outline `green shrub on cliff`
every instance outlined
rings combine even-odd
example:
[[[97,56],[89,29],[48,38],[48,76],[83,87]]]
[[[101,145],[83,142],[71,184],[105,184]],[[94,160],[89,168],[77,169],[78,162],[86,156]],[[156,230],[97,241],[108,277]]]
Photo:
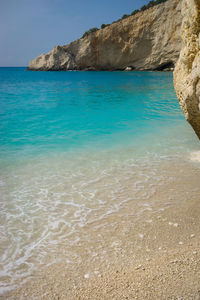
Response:
[[[111,24],[102,24],[101,26],[101,30],[102,29],[110,25]]]
[[[151,0],[148,4],[144,5],[140,8],[140,10],[137,9],[132,12],[131,14],[132,16],[136,14],[141,11],[144,11],[152,7],[167,1],[168,0]],[[126,14],[124,15],[123,15],[121,19],[123,19],[128,17],[131,16]]]
[[[140,11],[143,11],[147,9],[147,7],[148,6],[144,5],[140,8]]]
[[[83,38],[89,35],[90,34],[95,32],[99,30],[99,28],[95,27],[93,28],[92,28],[85,32],[82,37]]]
[[[155,1],[155,5],[168,1],[166,0],[155,0],[154,3]]]
[[[140,10],[141,11],[143,11],[147,9],[156,5],[160,4],[162,2],[154,1],[153,0],[151,1],[146,5],[143,5]],[[158,0],[164,2],[167,0]]]
[[[168,0],[151,0],[148,4],[144,5],[141,9],[141,11],[143,7],[143,11],[144,10],[157,5],[167,1]]]
[[[151,0],[148,4],[144,5],[140,8],[140,10],[137,9],[132,12],[131,14],[132,16],[138,13],[139,12],[144,11],[154,6],[158,5],[167,1],[169,0]],[[94,32],[95,32],[100,29],[98,28],[94,27],[96,28],[92,28],[85,32],[82,37],[83,38]],[[117,22],[123,19],[125,19],[129,17],[131,15],[125,14],[118,20],[113,22],[112,23],[112,24]],[[111,24],[102,24],[101,26],[101,30],[102,29],[110,25]]]
[[[125,14],[122,16],[122,19],[124,19],[130,16],[131,15]]]
[[[140,11],[138,9],[134,10],[131,14],[132,15],[134,15],[138,13]]]

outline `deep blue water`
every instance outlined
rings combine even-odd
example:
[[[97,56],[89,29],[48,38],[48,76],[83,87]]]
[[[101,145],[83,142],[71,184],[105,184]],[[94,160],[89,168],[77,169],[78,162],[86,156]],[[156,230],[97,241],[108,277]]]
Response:
[[[169,131],[180,125],[183,125],[182,131],[187,126],[179,106],[173,87],[172,73],[150,72],[30,72],[23,68],[0,68],[0,154],[2,158],[8,157],[17,159],[20,155],[27,156],[56,151],[73,151],[93,147],[104,148],[125,143],[142,141],[144,135],[160,135],[165,128],[169,127]],[[182,137],[183,132],[179,132]]]

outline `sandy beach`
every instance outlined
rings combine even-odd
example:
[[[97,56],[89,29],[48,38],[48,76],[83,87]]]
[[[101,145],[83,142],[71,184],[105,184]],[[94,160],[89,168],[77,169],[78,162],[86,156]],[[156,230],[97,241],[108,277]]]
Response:
[[[21,287],[3,295],[0,299],[81,299],[114,299],[118,300],[125,299],[200,299],[200,234],[199,230],[200,226],[200,194],[199,183],[200,173],[199,162],[190,162],[183,173],[179,165],[171,167],[168,171],[168,176],[176,175],[170,183],[160,186],[149,205],[143,204],[143,210],[136,213],[138,207],[133,207],[133,203],[129,203],[121,210],[106,217],[106,221],[101,227],[101,221],[82,227],[82,236],[86,235],[91,238],[88,242],[84,239],[80,240],[78,244],[71,248],[74,257],[73,264],[67,263],[65,247],[60,245],[57,250],[47,258],[46,266],[38,267],[37,271]],[[48,266],[48,261],[52,261],[52,255],[56,258],[57,264]]]

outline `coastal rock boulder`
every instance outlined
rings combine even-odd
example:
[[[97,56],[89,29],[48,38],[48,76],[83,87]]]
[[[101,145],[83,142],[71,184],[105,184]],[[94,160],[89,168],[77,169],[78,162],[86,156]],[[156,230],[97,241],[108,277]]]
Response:
[[[165,2],[118,21],[102,29],[92,33],[65,46],[57,46],[47,54],[43,54],[33,60],[29,64],[28,69],[33,70],[121,70],[125,70],[127,67],[133,70],[172,70],[179,56],[181,45],[180,29],[182,20],[181,17],[181,4],[182,0],[169,0]]]
[[[182,14],[183,18],[182,27],[182,35],[183,45],[177,65],[174,72],[174,82],[177,95],[182,109],[187,120],[191,125],[199,138],[200,140],[200,0],[183,0],[182,7]]]

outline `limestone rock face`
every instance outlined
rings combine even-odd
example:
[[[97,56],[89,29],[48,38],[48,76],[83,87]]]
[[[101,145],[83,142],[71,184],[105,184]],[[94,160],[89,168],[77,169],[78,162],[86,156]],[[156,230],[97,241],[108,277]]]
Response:
[[[200,140],[200,0],[183,0],[182,7],[182,14],[183,18],[182,29],[182,33],[183,47],[181,51],[179,60],[175,69],[174,76],[174,81],[175,87],[180,104],[187,120],[191,124]]]
[[[181,42],[180,31],[182,19],[181,18],[181,4],[182,0],[168,0],[168,1],[132,16],[114,23],[83,38],[77,40],[65,46],[57,46],[47,54],[43,54],[30,62],[28,68],[32,70],[123,70],[128,67],[138,70],[155,70],[172,69],[178,58],[181,47]]]

